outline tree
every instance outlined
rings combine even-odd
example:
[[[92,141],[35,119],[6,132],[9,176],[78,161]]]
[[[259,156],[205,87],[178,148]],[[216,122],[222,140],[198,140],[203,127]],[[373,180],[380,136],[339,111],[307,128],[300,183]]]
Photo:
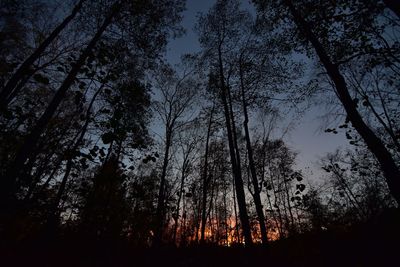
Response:
[[[110,158],[101,168],[98,173],[94,178],[92,190],[89,195],[86,203],[81,215],[82,234],[87,236],[95,240],[112,240],[119,239],[123,228],[123,222],[126,216],[125,197],[125,189],[123,186],[124,176],[118,166],[118,161],[114,158]]]
[[[191,193],[187,192],[185,195],[185,190],[188,177],[193,171],[193,167],[197,156],[196,151],[199,141],[200,137],[198,132],[199,124],[196,120],[180,130],[178,134],[178,144],[180,149],[180,153],[176,156],[183,158],[181,159],[180,176],[180,182],[178,192],[178,199],[176,204],[174,213],[173,217],[175,221],[173,229],[173,243],[176,243],[176,240],[181,208],[181,203],[184,197],[191,197]],[[183,210],[183,214],[185,214],[186,210]]]
[[[164,151],[162,169],[161,173],[156,217],[157,225],[155,229],[154,244],[155,246],[159,246],[162,241],[163,228],[165,215],[165,187],[167,175],[167,171],[170,159],[170,150],[173,143],[176,132],[182,128],[190,119],[191,114],[189,113],[191,106],[195,100],[196,90],[199,86],[197,81],[191,77],[193,70],[187,70],[183,72],[182,77],[180,77],[169,67],[165,65],[160,71],[156,77],[156,87],[159,91],[161,95],[161,99],[155,103],[154,108],[165,128],[164,141]]]
[[[202,243],[204,243],[205,239],[205,229],[207,217],[206,215],[207,205],[207,196],[208,186],[210,182],[209,176],[208,172],[209,172],[208,168],[209,154],[209,148],[210,138],[212,133],[213,115],[214,115],[215,103],[213,103],[213,105],[209,115],[206,138],[205,146],[204,163],[202,177],[202,183],[203,188],[202,191],[202,201],[201,218],[200,241]]]
[[[306,0],[300,7],[299,3],[294,4],[292,1],[286,0],[272,6],[276,15],[280,12],[287,12],[291,15],[291,20],[297,27],[300,39],[299,43],[305,45],[306,49],[308,43],[312,45],[312,50],[317,56],[322,65],[325,69],[329,78],[333,85],[338,98],[346,112],[347,118],[366,144],[369,149],[375,156],[379,162],[384,173],[391,192],[397,201],[400,201],[400,172],[393,156],[387,148],[382,140],[366,122],[357,109],[357,105],[351,96],[349,91],[349,87],[341,68],[342,64],[356,58],[359,58],[364,55],[373,55],[376,50],[369,44],[373,43],[368,31],[362,31],[361,28],[374,29],[378,20],[378,15],[381,11],[381,6],[378,4],[366,3],[355,3],[350,5],[346,2],[325,3],[317,6],[310,5]],[[259,7],[266,6],[266,1],[255,1]],[[349,8],[358,12],[348,14]],[[281,14],[277,16],[273,16],[282,22]],[[356,41],[353,45],[347,45],[354,40]],[[324,22],[315,24],[316,20]],[[318,25],[318,27],[312,27],[311,24]],[[333,24],[332,21],[337,21],[337,24]],[[347,49],[341,50],[345,45]],[[382,53],[377,53],[378,57]],[[364,25],[361,27],[356,25]]]
[[[93,37],[89,38],[88,43],[80,53],[77,59],[72,55],[70,59],[71,67],[63,69],[67,74],[44,111],[28,130],[16,152],[10,155],[15,155],[2,173],[1,178],[1,222],[10,221],[19,201],[21,188],[19,186],[23,176],[32,169],[31,165],[35,162],[42,151],[40,146],[45,132],[49,128],[50,122],[56,119],[62,105],[70,94],[70,90],[76,86],[76,81],[86,74],[91,80],[91,86],[98,76],[96,71],[103,72],[93,68],[94,51],[109,41],[126,45],[119,48],[126,50],[135,51],[136,59],[141,58],[142,68],[136,68],[143,72],[149,69],[153,63],[157,60],[168,37],[180,33],[180,28],[174,25],[181,19],[179,14],[182,10],[183,4],[168,0],[162,3],[147,3],[145,7],[138,2],[133,3],[128,1],[115,1],[111,3],[101,3],[93,2],[90,7],[97,11],[101,21],[99,27]],[[100,54],[101,58],[97,58],[96,61],[106,63],[114,59]],[[80,89],[86,88],[85,82],[80,81],[78,85]],[[116,80],[115,75],[103,77],[108,80]],[[124,36],[119,42],[115,41],[117,36]],[[109,31],[109,25],[113,25],[114,31]],[[121,108],[121,101],[115,105]],[[117,109],[114,115],[123,111]],[[82,93],[76,97],[82,99]],[[32,182],[28,174],[28,183]],[[126,77],[121,77],[122,82]],[[124,119],[129,119],[127,115]]]
[[[243,24],[248,18],[248,13],[240,10],[239,7],[240,3],[236,1],[217,1],[208,14],[199,18],[198,25],[198,29],[200,42],[204,50],[204,54],[208,59],[211,73],[210,78],[210,83],[219,97],[224,110],[225,120],[232,167],[232,171],[236,186],[237,195],[239,210],[239,214],[241,221],[245,238],[245,241],[248,246],[252,246],[252,240],[248,216],[241,172],[240,161],[236,135],[236,128],[232,105],[232,98],[230,90],[229,77],[229,61],[226,60],[229,56],[229,50],[233,48],[240,39],[240,34],[243,29]]]

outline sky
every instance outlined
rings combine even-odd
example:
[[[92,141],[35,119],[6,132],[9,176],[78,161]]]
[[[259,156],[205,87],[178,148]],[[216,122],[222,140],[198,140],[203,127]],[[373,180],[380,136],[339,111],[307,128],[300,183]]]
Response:
[[[319,118],[324,112],[322,107],[311,107],[304,115],[301,120],[296,123],[296,127],[284,139],[290,148],[298,153],[297,160],[297,167],[304,170],[308,170],[307,174],[311,179],[320,180],[325,173],[320,169],[318,163],[321,157],[330,152],[334,152],[339,147],[344,148],[348,146],[348,142],[345,137],[344,133],[334,134],[324,132],[322,126],[325,123]],[[200,46],[198,41],[197,36],[193,30],[196,22],[198,13],[205,13],[215,2],[215,0],[187,0],[186,10],[183,14],[182,26],[186,29],[186,34],[183,36],[174,40],[171,40],[167,48],[167,60],[172,64],[178,63],[181,55],[196,52],[200,50]],[[252,8],[248,1],[242,0],[243,7],[248,8]]]

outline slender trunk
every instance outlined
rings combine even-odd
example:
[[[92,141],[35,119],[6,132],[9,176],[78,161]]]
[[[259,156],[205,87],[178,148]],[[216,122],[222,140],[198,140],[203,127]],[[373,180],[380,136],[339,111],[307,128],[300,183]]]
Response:
[[[153,246],[160,246],[162,241],[163,228],[164,220],[164,216],[165,210],[164,212],[165,198],[165,191],[166,175],[169,162],[169,155],[170,149],[172,142],[172,132],[171,127],[167,124],[166,131],[166,140],[162,170],[160,181],[160,185],[159,189],[157,206],[156,213],[156,225],[154,238],[153,242]]]
[[[12,100],[11,94],[15,97],[19,93],[15,91],[18,84],[18,91],[23,87],[27,80],[23,80],[25,76],[30,76],[30,68],[35,61],[41,56],[46,49],[57,37],[61,32],[73,19],[77,14],[81,8],[85,0],[80,0],[78,4],[74,7],[70,15],[66,17],[38,47],[20,66],[16,71],[11,77],[2,90],[0,94],[0,109],[4,111]]]
[[[185,247],[187,239],[186,241],[187,236],[186,229],[186,206],[185,197],[183,200],[183,216],[182,214],[183,219],[181,225],[181,234],[180,243],[180,247]]]
[[[369,149],[375,156],[378,161],[385,176],[389,190],[398,203],[400,203],[400,171],[389,151],[386,148],[382,141],[365,122],[358,111],[356,106],[348,90],[346,82],[337,65],[332,62],[324,48],[312,31],[311,28],[298,11],[290,0],[285,0],[285,3],[289,9],[299,29],[302,30],[308,40],[313,46],[321,62],[325,68],[336,89],[336,92],[347,114],[348,118],[356,130],[363,139]]]
[[[33,167],[36,161],[36,157],[42,152],[42,154],[45,154],[48,159],[52,158],[56,151],[54,149],[50,149],[50,151],[45,152],[47,142],[44,140],[46,140],[46,136],[45,135],[41,142],[39,142],[35,149],[32,153],[30,159],[29,159],[21,172],[22,173],[27,174],[31,173]],[[65,127],[62,132],[60,132],[56,139],[53,141],[56,143],[62,142],[63,139],[64,141],[67,137],[66,135],[69,130],[69,127]],[[41,176],[42,175],[38,173],[36,174],[31,176],[30,181],[31,186],[32,184],[32,190],[34,190],[36,186],[38,181],[40,181]],[[71,124],[73,119],[70,119],[66,125],[70,125]],[[20,187],[20,183],[15,186]],[[48,168],[44,165],[44,169]]]
[[[209,225],[210,233],[214,232],[213,231],[213,227],[212,218],[213,218],[212,214],[214,201],[215,189],[216,182],[215,179],[211,180],[210,178],[211,188],[211,192],[209,206],[207,210],[206,216],[206,220],[208,217],[209,221]],[[215,167],[214,165],[214,169],[215,171]],[[214,176],[215,175],[211,176],[214,177]],[[212,238],[212,235],[211,236]]]
[[[221,45],[218,49],[220,82],[221,90],[221,96],[223,104],[227,131],[229,146],[230,156],[232,168],[232,172],[235,180],[236,186],[236,193],[238,202],[239,214],[242,225],[243,232],[245,239],[246,246],[251,246],[253,242],[252,241],[249,219],[248,217],[243,182],[241,175],[241,170],[238,168],[236,156],[232,130],[231,120],[227,98],[227,89],[225,85],[223,65],[222,64],[222,56]]]
[[[290,203],[291,202],[290,189],[288,185],[288,182],[285,176],[283,176],[284,187],[285,191],[286,201],[288,206],[287,209],[289,213],[290,219],[290,224],[288,225],[289,233],[290,234],[294,234],[292,233],[296,231],[295,227],[294,218],[292,210],[292,207]]]
[[[224,206],[224,213],[225,231],[225,245],[228,245],[229,243],[228,236],[228,220],[227,203],[227,188],[225,183],[224,186],[223,202]]]
[[[209,141],[211,133],[212,120],[214,109],[214,104],[213,106],[210,115],[208,125],[206,140],[206,145],[205,149],[204,162],[203,177],[202,208],[201,227],[200,242],[204,244],[204,236],[206,221],[206,206],[207,198],[208,178],[208,159],[209,145]]]
[[[10,165],[2,180],[1,192],[0,193],[2,198],[5,198],[5,201],[0,201],[10,208],[12,208],[12,202],[14,202],[15,192],[17,191],[16,184],[20,171],[23,167],[26,161],[34,150],[38,140],[56,111],[58,107],[64,98],[67,91],[74,82],[76,76],[90,54],[92,50],[101,37],[103,33],[111,23],[113,18],[118,11],[119,6],[113,5],[112,10],[85,49],[56,93],[48,107],[40,118],[31,132],[26,138],[19,150],[14,160]]]
[[[180,189],[179,191],[176,211],[176,215],[173,234],[173,241],[174,245],[176,243],[176,239],[178,224],[179,220],[180,208],[180,203],[182,198],[184,186],[186,171],[186,170],[188,163],[188,154],[187,154],[184,160],[182,168],[181,177]]]
[[[278,215],[279,222],[278,225],[279,232],[280,230],[280,235],[281,237],[285,236],[285,233],[283,231],[283,220],[281,211],[279,205],[278,201],[278,197],[277,193],[276,193],[278,189],[276,189],[275,184],[272,175],[272,173],[270,177],[271,187],[274,194],[274,203],[273,207],[277,209],[276,210]],[[279,175],[278,177],[278,184],[279,182]]]
[[[361,219],[367,219],[367,214],[365,211],[361,206],[357,199],[353,193],[351,189],[348,185],[346,181],[342,176],[340,172],[336,169],[333,169],[333,172],[338,181],[341,185],[342,188],[346,195],[346,196],[351,203],[352,205],[357,211],[358,212]]]
[[[253,150],[251,144],[250,136],[248,126],[249,119],[248,117],[247,104],[245,95],[242,64],[240,64],[240,82],[242,98],[242,104],[243,108],[244,120],[243,124],[245,132],[246,146],[247,147],[249,164],[254,192],[253,196],[257,214],[260,228],[262,243],[266,245],[268,241],[267,236],[267,232],[265,222],[265,218],[263,210],[263,206],[261,202],[260,193],[256,171],[253,155]]]
[[[69,176],[73,166],[73,157],[74,159],[73,153],[78,150],[79,146],[81,145],[88,128],[90,121],[90,117],[92,108],[96,98],[102,89],[104,85],[104,83],[96,92],[93,96],[87,110],[86,115],[86,119],[85,123],[82,128],[80,134],[75,143],[71,149],[71,152],[68,158],[64,175],[61,182],[60,186],[57,192],[57,194],[51,207],[49,213],[48,223],[49,229],[54,229],[57,225],[59,215],[58,208],[65,191]]]
[[[235,181],[233,178],[233,184],[232,182],[233,188],[233,194],[234,210],[235,223],[235,227],[236,237],[237,243],[240,243],[240,237],[239,228],[237,212],[236,200],[236,196],[235,192],[236,190]]]

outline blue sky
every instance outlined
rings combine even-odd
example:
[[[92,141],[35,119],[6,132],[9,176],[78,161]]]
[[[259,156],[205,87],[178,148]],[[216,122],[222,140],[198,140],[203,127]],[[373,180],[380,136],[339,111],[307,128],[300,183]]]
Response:
[[[298,152],[297,163],[299,168],[304,169],[307,167],[311,170],[313,179],[317,179],[325,173],[319,169],[317,163],[322,156],[329,152],[333,152],[336,148],[349,146],[343,133],[335,134],[325,133],[322,128],[324,122],[318,118],[325,111],[320,107],[311,107],[305,114],[301,120],[297,122],[297,126],[290,133],[285,139],[287,143],[294,151]],[[191,53],[199,51],[200,47],[196,35],[193,30],[199,12],[206,12],[215,2],[215,0],[187,0],[186,9],[182,23],[187,32],[183,37],[173,40],[169,44],[167,48],[167,59],[170,63],[175,64],[179,62],[180,56],[187,53]],[[251,7],[248,1],[244,0],[243,7]]]

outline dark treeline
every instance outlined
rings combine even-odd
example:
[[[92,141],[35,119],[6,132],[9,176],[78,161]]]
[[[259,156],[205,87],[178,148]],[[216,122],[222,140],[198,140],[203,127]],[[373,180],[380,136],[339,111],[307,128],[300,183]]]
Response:
[[[6,0],[0,2],[0,241],[4,247],[28,242],[50,242],[66,240],[89,240],[93,242],[121,242],[137,248],[173,246],[182,248],[190,246],[272,246],[273,241],[348,231],[362,225],[378,225],[383,217],[391,222],[400,201],[400,42],[400,8],[396,1],[368,1],[254,0],[250,11],[239,0],[217,0],[207,12],[199,15],[194,29],[201,47],[199,52],[182,56],[179,64],[173,66],[164,59],[168,40],[184,35],[185,30],[180,24],[186,4],[179,0],[72,0],[66,1]],[[298,164],[297,148],[287,145],[287,134],[302,126],[301,119],[310,107],[325,113],[324,135],[340,134],[348,139],[349,145],[325,156],[311,172]]]

